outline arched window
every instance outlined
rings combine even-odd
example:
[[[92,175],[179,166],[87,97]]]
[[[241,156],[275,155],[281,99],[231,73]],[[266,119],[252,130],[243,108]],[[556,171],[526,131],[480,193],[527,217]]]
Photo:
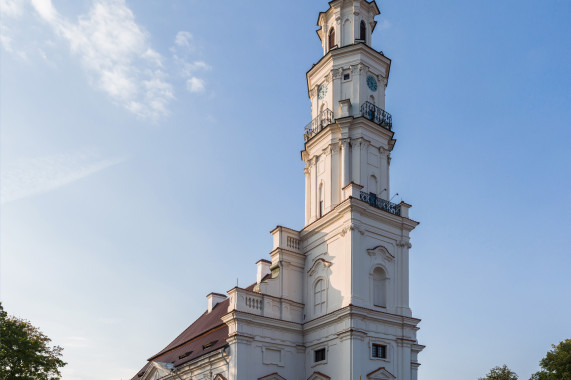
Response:
[[[373,303],[375,306],[386,307],[387,290],[386,287],[387,277],[385,272],[382,268],[378,267],[373,270]]]
[[[360,40],[361,40],[366,43],[366,36],[367,30],[365,21],[361,21],[360,26]]]
[[[319,217],[322,217],[324,214],[324,194],[323,183],[321,183],[319,187]]]
[[[315,284],[314,289],[314,312],[316,316],[325,313],[326,295],[325,284],[324,280],[319,279]]]
[[[369,178],[368,186],[368,190],[371,194],[372,193],[378,194],[378,183],[377,178],[373,175],[372,174]]]
[[[329,41],[328,39],[329,44],[329,48],[330,50],[335,47],[336,43],[335,42],[335,30],[333,27],[330,29],[329,36]]]

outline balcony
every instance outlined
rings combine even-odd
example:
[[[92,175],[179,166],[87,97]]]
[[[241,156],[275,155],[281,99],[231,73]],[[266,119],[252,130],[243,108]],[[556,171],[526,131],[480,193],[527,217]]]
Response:
[[[376,194],[372,193],[360,192],[360,199],[365,202],[374,207],[388,212],[397,216],[401,216],[401,206],[386,200],[379,198]]]
[[[366,118],[370,120],[384,128],[390,131],[392,130],[392,118],[391,114],[369,102],[365,102],[361,107],[361,115]]]
[[[333,111],[327,109],[323,111],[305,127],[304,134],[304,141],[307,142],[315,135],[328,125],[333,123],[334,119]]]

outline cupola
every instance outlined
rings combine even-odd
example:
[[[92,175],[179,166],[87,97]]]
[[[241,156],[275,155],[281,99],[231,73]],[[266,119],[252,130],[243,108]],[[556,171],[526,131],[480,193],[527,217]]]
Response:
[[[375,1],[357,0],[335,0],[329,2],[330,8],[325,12],[320,12],[317,25],[319,26],[317,32],[322,44],[325,56],[331,49],[333,49],[359,43],[364,43],[371,47],[371,37],[376,25],[375,17],[381,13]]]

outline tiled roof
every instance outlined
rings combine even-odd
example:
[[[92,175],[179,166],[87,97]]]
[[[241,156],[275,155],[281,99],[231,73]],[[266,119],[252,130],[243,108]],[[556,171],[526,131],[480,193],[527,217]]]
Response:
[[[188,328],[157,354],[148,359],[148,362],[131,380],[138,380],[148,368],[152,361],[170,363],[177,367],[201,356],[218,350],[227,345],[226,339],[228,338],[228,326],[222,322],[221,317],[227,313],[229,304],[229,300],[227,299],[216,305],[210,313],[206,312],[193,323]]]

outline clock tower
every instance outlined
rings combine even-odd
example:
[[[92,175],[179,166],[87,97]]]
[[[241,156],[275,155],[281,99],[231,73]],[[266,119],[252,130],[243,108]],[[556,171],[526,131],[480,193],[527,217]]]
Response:
[[[308,95],[311,101],[311,121],[304,129],[304,148],[300,155],[305,163],[305,223],[301,231],[280,226],[272,230],[273,244],[269,257],[256,262],[256,282],[245,288],[237,286],[229,290],[226,295],[212,292],[208,295],[206,312],[153,358],[131,380],[180,380],[204,378],[219,380],[366,380],[418,380],[418,354],[425,348],[415,339],[420,320],[413,317],[409,302],[409,268],[410,232],[419,224],[408,216],[411,205],[404,202],[392,203],[390,184],[390,155],[396,144],[391,116],[385,109],[385,93],[392,61],[370,45],[380,10],[374,0],[333,0],[326,11],[319,14],[317,33],[322,43],[324,56],[307,72]]]
[[[397,204],[391,202],[390,171],[391,153],[395,145],[392,117],[385,108],[385,95],[392,61],[381,52],[372,48],[372,38],[380,11],[375,1],[359,0],[335,0],[329,2],[329,9],[319,14],[317,25],[324,55],[307,73],[308,94],[311,102],[312,121],[305,127],[302,159],[305,163],[305,226],[300,234],[305,257],[305,315],[308,331],[321,331],[316,335],[306,334],[306,346],[319,349],[319,337],[333,330],[340,340],[327,343],[327,353],[334,360],[328,364],[333,373],[343,373],[340,378],[398,379],[417,380],[417,357],[424,347],[417,343],[416,334],[420,320],[413,318],[409,302],[409,265],[410,233],[419,223],[409,218],[410,205],[404,202]],[[352,358],[346,366],[337,363],[347,357]],[[327,315],[336,315],[334,321]]]

